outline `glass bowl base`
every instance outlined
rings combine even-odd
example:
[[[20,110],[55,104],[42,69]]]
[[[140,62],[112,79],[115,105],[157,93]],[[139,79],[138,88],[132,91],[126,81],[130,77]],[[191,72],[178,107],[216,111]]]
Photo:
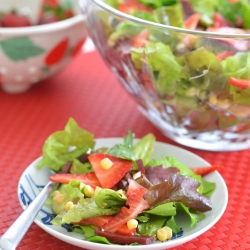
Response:
[[[183,128],[174,127],[166,122],[163,121],[161,117],[154,112],[149,111],[151,110],[146,110],[140,106],[138,106],[140,112],[158,128],[165,136],[174,141],[182,145],[202,150],[213,151],[219,152],[220,151],[235,151],[242,150],[250,148],[250,135],[238,134],[237,133],[220,130],[201,132],[194,131],[189,131]]]

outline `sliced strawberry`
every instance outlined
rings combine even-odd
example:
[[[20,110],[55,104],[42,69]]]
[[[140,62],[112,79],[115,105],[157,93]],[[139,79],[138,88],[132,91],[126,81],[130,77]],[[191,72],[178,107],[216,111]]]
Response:
[[[198,13],[196,13],[187,18],[184,22],[185,27],[188,29],[195,30],[197,27],[201,17],[202,16]]]
[[[139,48],[143,47],[145,44],[149,43],[148,39],[149,35],[149,31],[146,29],[145,28],[142,32],[132,37],[131,36],[130,42],[132,47]]]
[[[113,156],[107,154],[97,153],[96,154],[92,154],[88,156],[88,160],[89,160],[100,183],[102,188],[111,188],[115,186],[133,166],[133,162],[128,160],[123,159]],[[101,161],[106,158],[107,158],[114,164],[108,169],[104,169],[101,165]]]
[[[92,218],[88,218],[80,221],[80,222],[74,224],[83,225],[92,225],[100,228],[111,219],[114,217],[110,215],[104,215],[103,216],[99,216]],[[134,234],[136,230],[135,228],[131,229],[128,228],[126,224],[123,225],[115,231],[117,233],[125,235],[132,235]]]
[[[3,15],[2,20],[2,26],[5,27],[23,27],[30,26],[31,24],[29,20],[26,16],[19,15],[15,13],[11,13]]]
[[[249,86],[250,88],[250,80],[244,79],[240,79],[231,77],[228,79],[228,83],[234,86],[243,90],[248,88]]]
[[[227,51],[220,53],[216,55],[217,59],[220,60],[226,59],[226,58],[235,54],[237,52],[233,51]]]
[[[233,4],[236,3],[240,2],[242,0],[226,0],[229,2]]]
[[[43,5],[48,5],[53,7],[57,7],[59,4],[58,0],[43,0]]]
[[[223,41],[229,45],[233,48],[240,51],[245,51],[249,50],[249,41],[245,39],[239,40],[241,39],[229,38],[215,38],[222,41]],[[230,27],[211,27],[206,29],[209,32],[213,32],[229,34],[247,34],[248,32],[248,31],[243,29]]]
[[[137,1],[135,0],[129,0],[125,1],[119,4],[118,9],[120,11],[127,14],[132,14],[134,10],[142,11],[145,12],[150,13],[153,11],[149,8],[148,8]]]
[[[212,32],[216,32],[228,34],[247,34],[248,32],[248,31],[243,29],[231,27],[211,27],[206,29],[208,30],[206,31]]]
[[[143,199],[143,196],[147,190],[147,189],[134,183],[135,182],[134,180],[130,180],[129,186],[131,186],[127,189],[129,190],[129,195],[127,195],[126,207],[127,206],[129,206],[129,208],[125,207],[125,206],[121,208],[120,212],[111,219],[105,224],[103,225],[102,229],[109,232],[114,232],[128,221],[137,217],[137,215],[141,213],[141,212],[146,209],[150,207],[147,201]]]
[[[55,182],[67,184],[72,180],[77,180],[87,185],[89,185],[94,188],[97,186],[99,186],[100,188],[101,185],[96,176],[94,172],[88,172],[90,173],[80,174],[55,174],[51,176],[50,177],[50,181]]]
[[[130,196],[131,193],[133,193],[133,191],[139,188],[142,188],[142,186],[137,182],[133,180],[130,180],[129,183],[129,185],[127,189],[126,194],[127,197]]]
[[[208,174],[217,170],[221,170],[224,169],[224,166],[218,165],[211,165],[211,166],[199,168],[191,168],[192,171],[199,175],[203,176]]]
[[[213,17],[213,27],[232,27],[232,24],[227,20],[219,13],[215,13]]]

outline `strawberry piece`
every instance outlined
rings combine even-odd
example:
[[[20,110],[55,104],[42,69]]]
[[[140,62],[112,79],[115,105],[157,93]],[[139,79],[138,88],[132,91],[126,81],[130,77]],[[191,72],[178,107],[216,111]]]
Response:
[[[228,83],[234,86],[243,90],[249,87],[250,87],[250,80],[244,79],[240,79],[231,77],[228,79]]]
[[[227,38],[215,38],[222,41],[229,45],[233,48],[240,51],[248,51],[249,49],[249,41],[245,39],[239,40],[241,39]],[[229,34],[247,34],[248,32],[248,31],[243,29],[231,27],[210,27],[206,29],[206,31],[211,32],[215,32]]]
[[[128,160],[123,159],[113,156],[107,154],[97,153],[96,154],[92,154],[88,156],[88,160],[89,160],[100,183],[102,188],[111,188],[115,186],[133,166],[133,162]],[[104,169],[101,165],[101,161],[106,158],[107,158],[114,164],[108,169]]]
[[[96,176],[94,172],[88,172],[90,173],[80,174],[55,174],[50,176],[50,181],[54,182],[67,184],[72,180],[77,180],[87,185],[89,185],[94,188],[97,186],[101,186],[101,185]]]
[[[135,182],[134,180],[130,180],[129,186],[128,191],[129,189],[129,193],[127,194],[126,208],[124,205],[121,209],[119,213],[110,219],[107,223],[103,225],[102,229],[108,232],[116,232],[118,228],[119,228],[128,221],[137,217],[137,215],[141,213],[141,212],[146,209],[150,207],[147,201],[143,199],[143,195],[146,193],[147,189],[134,183]],[[127,207],[128,205],[129,207],[128,209]]]
[[[16,14],[17,13],[11,13],[3,15],[2,20],[2,26],[5,27],[23,27],[30,26],[31,24],[28,18],[24,16]]]
[[[132,47],[139,48],[143,47],[145,44],[149,43],[148,39],[149,35],[149,31],[146,29],[145,28],[142,32],[132,37],[131,36],[130,42]]]
[[[74,224],[83,225],[90,225],[95,226],[99,228],[100,228],[111,219],[113,218],[113,216],[107,215],[102,215],[104,216],[99,216],[91,218],[87,218],[80,221],[80,222]],[[136,230],[135,228],[131,229],[128,228],[126,224],[125,224],[116,230],[116,233],[126,235],[132,235],[134,234]]]
[[[124,13],[128,14],[132,14],[134,10],[141,11],[149,13],[152,13],[152,10],[149,8],[148,8],[142,4],[135,0],[127,0],[127,1],[120,3],[118,7],[118,10]]]
[[[240,2],[242,0],[226,0],[229,2],[233,4]]]
[[[232,24],[227,20],[219,13],[215,13],[213,17],[213,27],[232,27]]]
[[[187,29],[195,30],[197,27],[200,20],[201,16],[199,13],[195,13],[185,20],[184,24]]]
[[[216,55],[217,59],[221,61],[221,60],[225,59],[230,56],[234,55],[236,52],[234,51],[224,51],[226,52],[222,52]]]
[[[212,172],[217,170],[221,170],[224,169],[224,166],[218,165],[211,165],[211,166],[199,168],[191,168],[192,171],[197,174],[203,176],[208,174]]]
[[[59,4],[58,0],[43,0],[43,5],[48,5],[55,8],[55,6],[56,8]]]

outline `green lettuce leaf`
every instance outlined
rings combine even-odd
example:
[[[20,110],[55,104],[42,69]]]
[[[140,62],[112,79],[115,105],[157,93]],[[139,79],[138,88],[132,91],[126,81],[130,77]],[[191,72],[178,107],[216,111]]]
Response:
[[[81,162],[77,159],[73,159],[72,165],[70,169],[70,173],[73,174],[82,174],[90,172],[94,171],[93,170],[93,169],[90,163],[89,162],[83,163]]]
[[[194,11],[194,12],[202,14],[201,15],[201,21],[205,26],[209,26],[213,24],[213,16],[218,6],[219,5],[217,0],[189,0],[190,3]]]
[[[134,137],[131,131],[129,131],[127,137],[126,135],[123,139],[123,144],[117,144],[112,147],[108,152],[108,153],[117,157],[134,161],[136,160],[135,157],[133,150],[133,141]]]
[[[93,226],[87,225],[71,225],[71,227],[72,231],[78,233],[83,234],[85,239],[89,237],[91,237],[95,235],[94,228]]]
[[[145,29],[145,27],[136,23],[128,21],[122,21],[124,22],[120,22],[115,28],[114,32],[109,36],[108,40],[108,44],[112,45],[116,44],[114,43],[121,38],[127,37],[128,38],[138,34],[143,30]]]
[[[135,157],[135,159],[142,159],[144,165],[146,165],[150,159],[152,155],[154,148],[155,141],[156,139],[155,137],[151,132],[143,137],[133,146],[133,150]]]
[[[226,77],[232,77],[242,79],[250,79],[250,53],[241,53],[243,54],[238,54],[229,57],[224,60],[223,59],[222,65],[224,68]],[[227,85],[228,89],[228,90],[232,97],[232,100],[233,104],[238,104],[245,105],[249,106],[250,104],[249,100],[250,96],[250,88],[248,88],[244,90],[242,90],[230,84]]]
[[[137,231],[141,234],[139,235],[145,236],[149,236],[156,235],[156,231],[160,228],[162,228],[166,223],[168,219],[167,217],[151,215],[148,221],[144,223],[139,223],[137,229]]]
[[[69,184],[64,184],[60,185],[59,189],[58,189],[63,196],[64,194],[64,198],[62,202],[58,203],[53,201],[53,192],[51,193],[49,197],[46,201],[46,205],[47,205],[51,206],[53,211],[55,214],[59,214],[65,210],[65,206],[68,201],[72,201],[78,199],[82,197],[84,197],[84,195],[82,191],[84,186],[86,186],[84,184],[76,180],[72,180]]]
[[[139,139],[139,141],[133,145],[134,137],[134,136],[131,131],[129,131],[127,137],[126,135],[123,139],[123,144],[117,144],[112,147],[108,152],[110,154],[124,159],[131,160],[135,162],[136,160],[141,159],[145,165],[148,162],[152,154],[154,147],[155,140],[155,136],[154,135],[150,133]],[[134,167],[135,168],[137,167],[136,162]]]
[[[111,215],[115,214],[120,210],[118,209],[113,209],[109,208],[109,209],[97,207],[93,199],[89,198],[80,198],[78,202],[75,206],[72,206],[70,210],[63,214],[57,215],[51,222],[52,224],[56,223],[62,225],[66,223],[77,222],[78,222],[84,219],[89,218],[105,215]]]
[[[72,117],[71,117],[66,125],[64,130],[55,132],[48,137],[44,143],[42,151],[43,151],[42,160],[38,163],[37,168],[39,169],[46,166],[55,171],[59,172],[67,162],[74,159],[79,157],[81,155],[94,147],[95,143],[93,139],[93,134],[81,128]]]
[[[176,209],[173,202],[168,202],[170,203],[165,203],[155,207],[152,209],[143,211],[143,213],[154,214],[160,216],[175,216],[176,214]]]
[[[239,53],[229,57],[222,61],[222,65],[225,71],[225,75],[228,77],[233,77],[243,79],[250,79],[250,53]]]
[[[139,0],[139,2],[140,2],[144,5],[154,9],[157,8],[164,6],[170,6],[178,3],[179,0]]]
[[[226,0],[218,0],[217,11],[233,24],[236,24],[238,19],[240,18],[243,19],[243,26],[245,29],[249,29],[250,27],[250,8],[249,1],[247,0],[242,0],[235,3],[230,3],[230,1]]]
[[[196,210],[192,209],[189,208],[184,205],[185,204],[180,203],[176,203],[176,206],[178,211],[181,210],[185,212],[190,218],[191,223],[190,224],[190,228],[194,228],[197,224],[199,221],[203,220],[206,216],[205,214]]]
[[[117,9],[119,5],[119,0],[104,0],[105,3],[114,8]]]
[[[184,19],[182,6],[179,2],[173,5],[165,6],[158,8],[153,11],[153,15],[156,22],[159,23],[176,27],[184,28]]]
[[[154,83],[157,89],[158,89],[164,93],[170,93],[174,91],[176,87],[176,83],[181,77],[181,73],[183,68],[176,60],[169,46],[161,43],[150,43],[145,45],[145,48],[131,48],[131,58],[134,64],[137,69],[142,69],[144,60],[141,59],[146,58],[146,63],[149,68],[151,73],[151,77],[154,79]]]
[[[96,203],[98,207],[103,208],[111,208],[116,210],[121,208],[125,203],[127,199],[127,198],[124,193],[124,195],[122,195],[115,191],[110,189],[101,189],[97,194],[94,199],[95,199],[95,203]]]
[[[84,240],[86,240],[92,242],[106,244],[111,245],[115,245],[114,243],[110,243],[105,237],[99,236],[94,236],[90,237]]]
[[[177,224],[175,220],[175,216],[171,216],[170,219],[167,220],[166,225],[167,226],[171,228],[173,232],[173,233],[178,234],[176,233],[180,232],[180,229]]]

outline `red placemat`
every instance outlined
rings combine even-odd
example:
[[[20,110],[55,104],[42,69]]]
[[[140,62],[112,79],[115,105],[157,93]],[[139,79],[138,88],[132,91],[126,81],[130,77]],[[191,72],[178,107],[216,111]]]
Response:
[[[154,133],[158,141],[166,142],[189,150],[202,157],[209,162],[225,165],[226,169],[221,173],[227,184],[229,192],[229,201],[227,209],[219,222],[208,231],[196,239],[173,249],[181,250],[192,249],[206,250],[211,249],[215,250],[228,249],[250,249],[250,226],[248,222],[250,218],[250,200],[249,196],[250,184],[250,175],[248,171],[250,159],[250,150],[234,152],[209,152],[188,148],[177,144],[165,137],[137,110],[136,105],[132,99],[114,77],[96,52],[85,54],[79,54],[68,68],[52,79],[43,83],[35,85],[26,93],[15,95],[7,94],[0,90],[0,167],[1,171],[0,192],[0,235],[2,235],[22,211],[17,196],[17,186],[19,178],[26,167],[34,160],[41,155],[41,149],[45,139],[53,132],[63,129],[70,116],[78,122],[80,126],[95,134],[96,138],[101,137],[124,137],[130,128],[138,138],[150,132]],[[17,249],[23,250],[38,249],[44,250],[49,249],[80,249],[57,239],[45,232],[33,223]]]

